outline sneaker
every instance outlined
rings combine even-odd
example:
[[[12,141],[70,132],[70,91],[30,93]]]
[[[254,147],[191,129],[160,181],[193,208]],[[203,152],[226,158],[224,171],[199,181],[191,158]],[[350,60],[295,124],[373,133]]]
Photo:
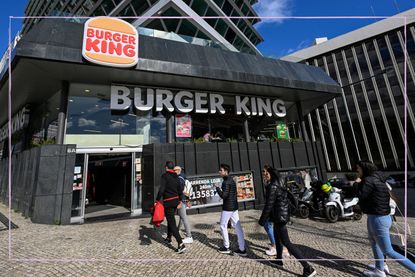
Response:
[[[222,248],[218,249],[219,252],[223,254],[231,254],[231,250],[230,249],[225,247],[220,247]]]
[[[282,257],[283,255],[283,259],[289,259],[290,257],[290,255],[287,249],[284,249],[283,252]]]
[[[304,277],[308,277],[315,276],[316,274],[316,270],[314,268],[310,267],[306,268],[304,268],[303,273],[302,277],[303,276]]]
[[[390,271],[388,266],[385,262],[384,267],[384,271],[386,274],[390,274]],[[368,267],[372,270],[374,270],[376,268],[375,264],[369,264]]]
[[[382,271],[378,270],[380,269],[375,268],[374,270],[365,270],[363,273],[364,276],[377,277],[386,277],[386,273]]]
[[[247,256],[247,254],[246,250],[243,250],[243,251],[239,249],[235,251],[234,252],[234,253],[240,256],[245,257]]]
[[[188,244],[194,243],[193,242],[193,238],[191,237],[187,237],[183,239],[183,243]]]
[[[271,256],[275,256],[276,254],[276,249],[274,247],[270,247],[269,250],[267,250],[265,251],[266,255]]]
[[[184,243],[183,243],[180,245],[179,246],[177,250],[175,251],[180,254],[184,252],[186,249],[186,247]]]
[[[171,245],[172,243],[172,239],[167,237],[162,241],[166,244]]]

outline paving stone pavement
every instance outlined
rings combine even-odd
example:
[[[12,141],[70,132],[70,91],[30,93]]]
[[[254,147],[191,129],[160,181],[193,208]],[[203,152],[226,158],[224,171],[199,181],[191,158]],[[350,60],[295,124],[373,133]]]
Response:
[[[222,244],[219,226],[219,213],[202,214],[189,216],[193,231],[194,243],[189,245],[185,254],[176,254],[173,247],[168,247],[161,242],[166,233],[166,225],[156,230],[150,225],[148,218],[132,219],[90,223],[81,225],[55,226],[34,224],[17,213],[12,212],[12,221],[20,227],[11,231],[11,259],[9,259],[9,230],[0,230],[0,276],[187,276],[235,276],[239,277],[252,276],[301,276],[302,268],[298,261],[291,259],[284,260],[284,270],[275,268],[268,262],[269,258],[264,253],[268,244],[268,238],[262,227],[256,224],[261,211],[251,210],[239,212],[247,243],[248,257],[242,257],[219,254],[216,249]],[[334,259],[374,259],[367,239],[366,222],[365,216],[361,221],[341,221],[334,224],[327,223],[323,220],[293,219],[294,224],[289,226],[290,239],[300,248],[308,259],[320,259],[311,262],[318,272],[317,276],[359,276],[370,261],[338,261]],[[392,260],[389,264],[393,276],[415,276]],[[231,247],[238,247],[235,232],[231,228],[230,233]],[[0,203],[0,212],[8,216],[8,207]],[[410,225],[415,231],[415,218],[409,218]],[[415,240],[411,237],[410,248],[415,247]]]

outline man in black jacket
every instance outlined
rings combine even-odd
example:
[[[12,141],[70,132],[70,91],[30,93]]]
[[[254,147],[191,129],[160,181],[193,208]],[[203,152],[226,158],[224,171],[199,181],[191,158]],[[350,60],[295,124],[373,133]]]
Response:
[[[159,201],[163,199],[164,210],[167,221],[167,226],[168,230],[167,237],[165,240],[166,243],[171,244],[171,236],[173,235],[178,243],[178,247],[177,252],[181,253],[186,250],[185,244],[183,242],[176,224],[175,217],[176,212],[177,208],[181,201],[183,192],[181,189],[179,178],[174,170],[174,163],[171,161],[167,161],[165,167],[166,171],[161,177],[159,192],[158,192],[156,200]]]
[[[229,220],[231,220],[234,227],[235,227],[238,239],[239,249],[233,252],[236,254],[243,256],[247,256],[245,245],[244,235],[240,221],[238,212],[237,191],[236,185],[232,177],[228,176],[230,169],[229,165],[221,164],[220,167],[219,173],[223,179],[222,188],[220,188],[217,184],[216,188],[218,195],[223,199],[222,214],[221,212],[220,226],[223,239],[223,246],[219,250],[220,253],[227,254],[231,253],[228,233],[227,228]]]

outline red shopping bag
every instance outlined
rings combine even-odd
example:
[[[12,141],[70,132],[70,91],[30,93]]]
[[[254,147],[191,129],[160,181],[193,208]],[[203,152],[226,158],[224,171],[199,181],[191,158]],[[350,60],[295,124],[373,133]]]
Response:
[[[152,208],[151,207],[152,221],[153,225],[157,227],[161,227],[160,226],[163,221],[165,216],[164,213],[164,207],[162,203],[158,201],[156,201],[156,202]]]

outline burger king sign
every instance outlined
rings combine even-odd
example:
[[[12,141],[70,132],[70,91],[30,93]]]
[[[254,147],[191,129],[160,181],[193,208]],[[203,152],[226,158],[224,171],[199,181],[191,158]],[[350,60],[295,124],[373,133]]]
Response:
[[[90,62],[102,65],[118,67],[131,67],[137,64],[138,60],[138,34],[136,28],[130,24],[120,19],[108,17],[98,17],[87,20],[84,27],[84,31],[82,53],[83,57]]]

